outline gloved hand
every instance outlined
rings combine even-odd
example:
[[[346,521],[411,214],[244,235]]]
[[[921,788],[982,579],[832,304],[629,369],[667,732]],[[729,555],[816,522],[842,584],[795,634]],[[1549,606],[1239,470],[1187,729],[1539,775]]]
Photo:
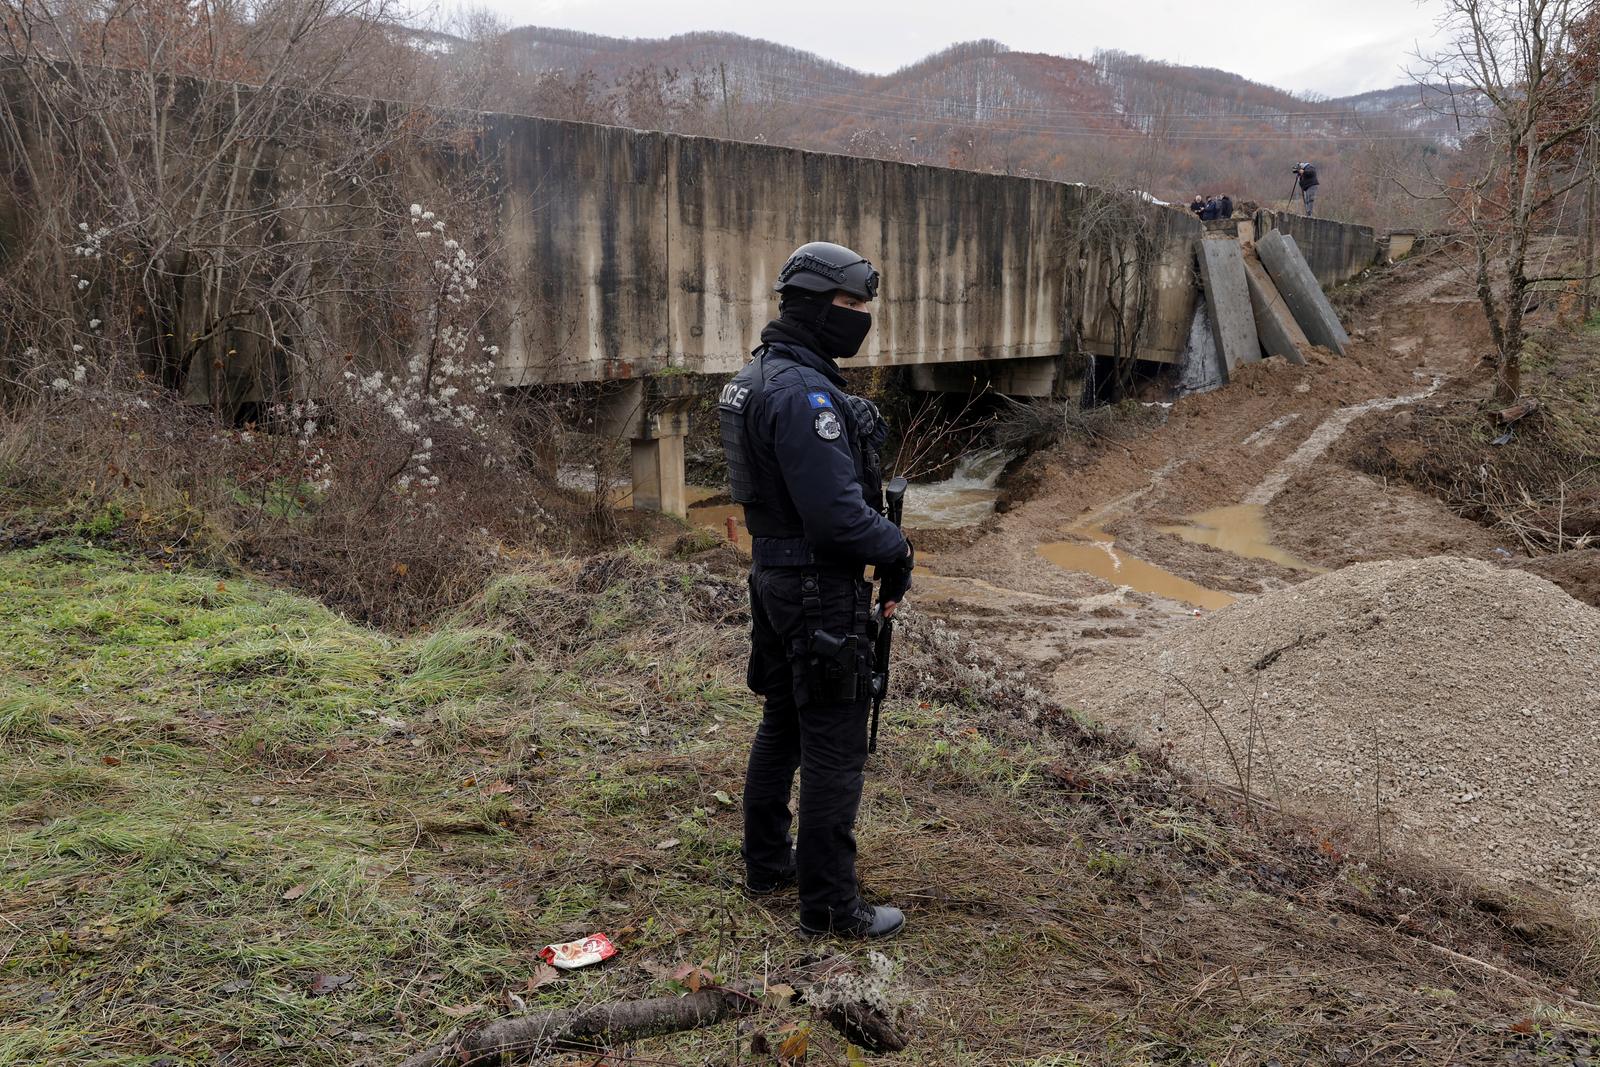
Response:
[[[901,559],[892,564],[879,568],[880,587],[879,596],[880,607],[898,603],[911,588],[914,565],[914,549],[908,538],[906,542],[906,553]]]

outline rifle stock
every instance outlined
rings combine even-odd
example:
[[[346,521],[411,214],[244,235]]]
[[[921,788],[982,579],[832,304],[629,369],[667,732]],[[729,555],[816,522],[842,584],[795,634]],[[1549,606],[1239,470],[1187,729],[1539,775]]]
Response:
[[[873,700],[869,739],[869,753],[875,752],[879,730],[881,707],[886,696],[889,677],[889,667],[893,633],[893,619],[881,617],[882,602],[873,609],[878,622],[875,649],[875,666],[873,680]],[[889,483],[886,490],[885,515],[898,527],[902,524],[903,504],[908,485],[904,477],[896,476]]]

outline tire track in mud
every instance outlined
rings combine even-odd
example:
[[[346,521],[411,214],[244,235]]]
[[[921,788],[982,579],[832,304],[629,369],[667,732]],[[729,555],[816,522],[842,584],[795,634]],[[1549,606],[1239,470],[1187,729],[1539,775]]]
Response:
[[[1266,507],[1277,496],[1293,477],[1303,471],[1328,451],[1344,434],[1355,420],[1372,412],[1389,410],[1426,399],[1438,390],[1444,381],[1442,376],[1435,375],[1428,389],[1406,396],[1375,399],[1338,409],[1314,429],[1311,434],[1262,481],[1243,498],[1242,504]]]

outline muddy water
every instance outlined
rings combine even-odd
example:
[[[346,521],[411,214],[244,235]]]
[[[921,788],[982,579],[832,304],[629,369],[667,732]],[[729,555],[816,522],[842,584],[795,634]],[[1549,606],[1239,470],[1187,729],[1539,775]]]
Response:
[[[1160,567],[1116,549],[1115,538],[1095,526],[1082,525],[1069,531],[1074,539],[1038,546],[1040,555],[1062,568],[1088,573],[1120,587],[1161,596],[1213,611],[1234,602],[1234,597],[1180,577]],[[1214,509],[1187,518],[1185,524],[1158,527],[1161,531],[1193,543],[1211,546],[1243,558],[1259,559],[1311,573],[1326,573],[1272,544],[1263,505],[1243,504]]]
[[[743,505],[731,502],[701,506],[696,506],[693,502],[721,494],[722,489],[701,491],[702,487],[690,487],[687,519],[690,524],[712,530],[726,539],[729,527],[729,519],[733,520],[734,539],[743,552],[748,553],[752,550],[752,538],[744,523]]]
[[[998,493],[997,483],[1007,463],[1016,455],[1002,449],[989,449],[962,456],[950,478],[940,482],[911,484],[907,492],[903,520],[905,525],[914,529],[949,529],[975,525],[993,513]]]
[[[1052,563],[1065,569],[1087,573],[1120,587],[1126,587],[1211,610],[1222,608],[1234,602],[1234,598],[1226,593],[1201,586],[1146,561],[1119,551],[1111,535],[1094,527],[1080,527],[1069,532],[1078,539],[1038,545],[1037,553]]]
[[[1314,566],[1272,544],[1266,521],[1264,505],[1242,504],[1214,509],[1187,517],[1185,525],[1158,527],[1162,532],[1174,535],[1186,541],[1218,548],[1240,557],[1266,560],[1293,569],[1316,573],[1326,573],[1325,569]]]

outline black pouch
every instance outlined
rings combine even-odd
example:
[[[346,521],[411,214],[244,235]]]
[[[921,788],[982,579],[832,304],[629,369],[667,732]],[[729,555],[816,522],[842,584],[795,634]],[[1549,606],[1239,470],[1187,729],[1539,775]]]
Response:
[[[796,707],[855,702],[862,689],[859,665],[859,638],[822,631],[811,631],[805,635],[795,637],[789,647]]]
[[[824,704],[859,704],[870,698],[873,662],[871,641],[866,632],[870,624],[870,583],[855,581],[852,598],[853,633],[841,633],[837,628],[822,628],[821,590],[820,577],[813,572],[803,576],[801,588],[807,627],[790,641],[789,652],[796,707]]]

